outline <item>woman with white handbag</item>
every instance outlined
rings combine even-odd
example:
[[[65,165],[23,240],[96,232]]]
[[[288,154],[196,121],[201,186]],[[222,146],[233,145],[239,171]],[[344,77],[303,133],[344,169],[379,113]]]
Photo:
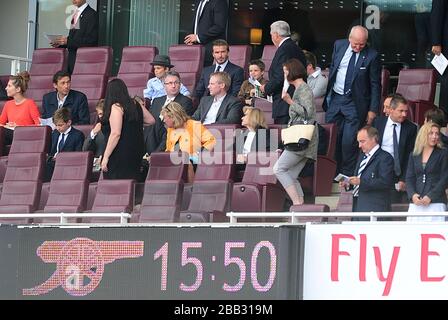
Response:
[[[306,70],[302,63],[296,59],[291,59],[283,64],[283,68],[285,79],[285,83],[282,95],[283,100],[289,104],[289,112],[290,120],[287,129],[282,129],[282,139],[285,148],[273,168],[275,174],[289,196],[294,206],[304,204],[304,194],[298,179],[300,173],[309,159],[315,161],[317,157],[318,135],[315,106],[312,91],[305,81],[306,77]],[[288,84],[293,85],[295,89],[292,99],[287,92]]]

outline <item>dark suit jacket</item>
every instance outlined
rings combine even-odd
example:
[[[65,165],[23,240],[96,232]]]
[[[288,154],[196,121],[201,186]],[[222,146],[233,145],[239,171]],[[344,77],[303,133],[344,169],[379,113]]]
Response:
[[[394,180],[406,182],[406,172],[410,155],[414,148],[415,141],[418,129],[416,125],[410,121],[406,119],[401,125],[399,140],[399,158],[401,171],[401,175]],[[379,132],[379,144],[381,145],[382,143],[384,132],[388,117],[383,116],[375,118],[373,125]]]
[[[445,191],[448,185],[448,158],[446,149],[435,148],[430,156],[424,170],[422,164],[422,155],[412,155],[409,159],[406,181],[406,188],[409,199],[412,200],[412,196],[417,193],[422,197],[426,195],[430,198],[432,203],[446,203],[447,199]],[[423,182],[423,175],[425,175],[425,182]]]
[[[72,125],[83,124],[90,124],[90,115],[88,105],[88,101],[86,95],[81,92],[74,90],[70,90],[68,95],[64,103],[63,107],[66,107],[70,109],[72,120]],[[53,116],[55,112],[58,108],[57,91],[52,92],[48,93],[43,96],[42,107],[43,111],[42,118],[49,118]]]
[[[106,145],[106,140],[102,131],[99,131],[93,140],[90,135],[90,132],[89,134],[85,139],[84,143],[82,147],[82,151],[92,151],[95,157],[103,156]]]
[[[68,72],[72,74],[76,58],[76,52],[79,47],[98,46],[98,33],[99,25],[98,16],[97,12],[88,5],[85,9],[80,16],[79,21],[79,28],[70,29],[69,33],[66,46],[68,50]]]
[[[362,172],[358,199],[354,201],[353,211],[358,212],[366,212],[373,211],[378,212],[391,210],[391,200],[390,198],[391,190],[394,186],[393,175],[393,169],[394,165],[392,156],[387,152],[379,148],[371,158]],[[355,175],[357,174],[362,158],[362,152],[358,159],[355,171]]]
[[[352,99],[357,108],[358,116],[361,122],[366,118],[368,110],[378,114],[381,98],[381,64],[379,60],[377,51],[366,46],[360,53],[356,64],[351,87],[352,95]],[[327,93],[322,108],[326,111],[331,104],[331,99],[336,77],[340,63],[349,45],[349,41],[345,39],[335,41],[329,76],[329,80],[327,88]]]
[[[82,151],[82,147],[84,142],[84,134],[79,130],[73,127],[72,127],[67,137],[65,138],[65,142],[61,151],[59,152],[76,151]],[[59,130],[53,130],[52,135],[50,156],[52,157],[56,154],[58,141],[60,134]]]
[[[230,94],[233,96],[237,96],[244,80],[244,70],[240,67],[234,64],[229,61],[223,71],[229,74],[231,78],[231,86],[228,92]],[[203,97],[205,95],[209,95],[208,87],[210,75],[215,71],[216,65],[212,65],[204,68],[202,72],[201,77],[197,86],[196,87],[195,96],[199,98]]]
[[[144,127],[144,137],[145,149],[148,154],[150,154],[153,152],[161,152],[165,151],[166,147],[166,136],[167,132],[164,124],[159,117],[163,106],[166,100],[166,96],[162,96],[154,99],[150,108],[150,111],[154,118],[156,122],[152,125]],[[187,114],[191,116],[194,112],[192,101],[191,99],[179,93],[174,100],[176,102],[183,106]]]
[[[432,45],[441,45],[443,53],[446,57],[448,54],[448,0],[433,0],[432,3],[431,17],[430,20],[431,34],[432,40],[431,38]]]
[[[229,15],[227,1],[225,0],[209,0],[204,6],[198,23],[197,34],[202,45],[205,45],[205,61],[207,61],[206,65],[210,65],[213,61],[212,54],[212,41],[219,39],[227,39],[226,32],[227,24]],[[200,0],[196,0],[196,10],[193,17],[192,34],[194,31],[195,18],[199,7]]]
[[[242,105],[240,100],[233,96],[227,94],[223,100],[217,115],[215,123],[220,124],[241,124],[241,117],[243,116],[242,109]],[[195,113],[193,114],[192,119],[197,121],[204,122],[207,114],[213,102],[214,97],[210,96],[204,96],[201,100],[199,105]]]
[[[289,114],[289,105],[281,99],[281,94],[284,82],[283,63],[292,58],[298,59],[306,68],[306,60],[301,48],[296,45],[291,39],[287,39],[276,51],[269,70],[269,80],[265,87],[265,94],[273,96],[273,108],[272,117],[274,118],[286,116]],[[291,97],[293,96],[294,90],[293,86],[290,86],[288,91]]]
[[[270,130],[265,128],[259,127],[256,131],[255,137],[251,145],[251,152],[270,152]],[[236,136],[236,154],[242,154],[243,152],[244,144],[248,136],[249,130],[238,130]]]

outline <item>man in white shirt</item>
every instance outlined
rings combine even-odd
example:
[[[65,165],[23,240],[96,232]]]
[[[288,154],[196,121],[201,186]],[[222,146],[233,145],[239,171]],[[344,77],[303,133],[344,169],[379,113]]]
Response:
[[[321,73],[321,68],[317,67],[317,60],[315,55],[311,52],[303,50],[307,62],[306,69],[308,77],[307,82],[308,86],[312,89],[314,98],[323,97],[326,93],[328,82],[328,78]]]
[[[228,93],[231,81],[230,76],[225,72],[213,72],[210,77],[208,88],[210,92],[210,96],[203,96],[199,105],[192,117],[195,120],[200,121],[204,124],[210,124],[214,123],[223,124],[240,124],[242,115],[242,105],[239,99],[229,94]]]

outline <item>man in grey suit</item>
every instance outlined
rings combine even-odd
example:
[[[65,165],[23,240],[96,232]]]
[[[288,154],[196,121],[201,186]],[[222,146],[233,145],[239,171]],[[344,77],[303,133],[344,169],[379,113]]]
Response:
[[[307,65],[305,67],[308,75],[307,82],[308,86],[312,89],[314,98],[324,97],[326,93],[328,82],[328,78],[322,74],[321,68],[317,67],[317,59],[315,55],[311,52],[303,50],[306,60]]]
[[[210,75],[210,78],[208,88],[210,92],[210,96],[203,96],[199,105],[192,117],[195,120],[200,121],[204,124],[210,124],[214,123],[221,124],[240,124],[242,115],[242,105],[239,99],[227,93],[231,84],[230,76],[225,72],[215,72]]]

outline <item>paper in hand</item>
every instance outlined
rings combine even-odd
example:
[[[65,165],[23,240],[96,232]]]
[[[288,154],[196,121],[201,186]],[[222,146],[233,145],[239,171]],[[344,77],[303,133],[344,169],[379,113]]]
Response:
[[[442,76],[445,71],[448,65],[448,61],[446,57],[441,53],[440,55],[435,55],[431,62],[432,64],[438,72],[439,72]]]
[[[348,181],[349,179],[349,177],[340,173],[333,179],[338,182],[344,181]]]
[[[51,118],[41,118],[40,121],[42,126],[45,126],[46,125],[51,127],[53,131],[55,128],[55,124],[54,126],[53,119]]]
[[[55,41],[63,35],[55,35],[44,33],[45,38],[51,43],[57,42]]]
[[[283,86],[281,98],[283,99],[287,92],[289,87],[289,83],[287,79],[285,78],[287,77],[285,77]]]

